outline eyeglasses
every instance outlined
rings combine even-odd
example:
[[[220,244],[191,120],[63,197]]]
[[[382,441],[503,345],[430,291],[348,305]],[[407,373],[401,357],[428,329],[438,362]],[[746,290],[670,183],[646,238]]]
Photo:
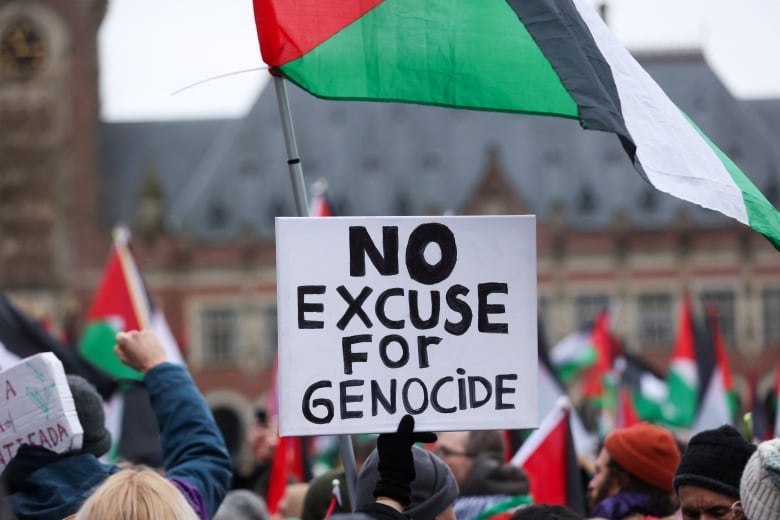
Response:
[[[741,501],[735,501],[730,507],[720,506],[716,506],[701,510],[689,510],[683,507],[682,515],[684,520],[698,520],[704,517],[716,520],[744,520],[744,512]]]
[[[458,456],[472,458],[472,456],[466,452],[453,450],[444,446],[438,446],[432,451],[442,459]]]

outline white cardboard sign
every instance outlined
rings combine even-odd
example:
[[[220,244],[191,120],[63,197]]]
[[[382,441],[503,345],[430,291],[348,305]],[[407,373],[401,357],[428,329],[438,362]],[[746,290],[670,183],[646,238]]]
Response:
[[[394,432],[402,415],[414,414],[418,431],[530,428],[538,426],[537,382],[536,236],[534,216],[472,217],[276,218],[279,364],[280,432],[281,436]]]
[[[64,369],[58,358],[51,351],[28,357],[7,369],[0,371],[0,474],[15,455],[21,445],[26,444],[42,446],[58,453],[80,449],[83,441],[83,431],[79,421]]]

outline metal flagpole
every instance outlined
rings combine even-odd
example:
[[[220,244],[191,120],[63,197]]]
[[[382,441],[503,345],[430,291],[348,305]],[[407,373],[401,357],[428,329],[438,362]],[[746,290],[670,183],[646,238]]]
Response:
[[[276,74],[273,74],[274,85],[276,93],[287,152],[289,173],[296,207],[297,216],[309,216],[309,207],[302,170],[301,162],[298,153],[294,130],[284,78]],[[351,436],[347,435],[339,435],[339,442],[340,454],[344,468],[347,487],[353,512],[355,508],[356,466]]]

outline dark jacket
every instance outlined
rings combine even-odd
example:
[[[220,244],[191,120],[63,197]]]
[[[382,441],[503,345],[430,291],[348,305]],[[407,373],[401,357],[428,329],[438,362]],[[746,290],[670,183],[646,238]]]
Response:
[[[160,428],[166,477],[171,480],[184,495],[201,518],[208,518],[213,515],[224,497],[231,477],[231,461],[221,435],[205,402],[187,371],[182,367],[165,362],[146,373],[144,380]],[[90,454],[76,453],[57,454],[37,446],[22,446],[3,472],[3,478],[8,488],[11,506],[18,519],[59,520],[76,512],[97,486],[120,469],[116,466],[103,464]]]

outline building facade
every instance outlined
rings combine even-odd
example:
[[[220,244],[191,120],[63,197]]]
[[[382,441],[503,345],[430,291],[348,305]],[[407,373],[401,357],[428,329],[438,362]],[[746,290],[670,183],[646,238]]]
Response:
[[[266,88],[244,119],[102,124],[99,115],[96,34],[106,8],[105,0],[0,0],[0,287],[29,312],[52,319],[55,330],[77,333],[109,253],[111,228],[121,222],[132,227],[134,252],[156,305],[162,308],[182,347],[197,382],[220,419],[236,431],[235,446],[254,406],[265,401],[271,385],[276,348],[274,217],[295,214],[274,91]],[[700,315],[706,302],[716,303],[739,393],[746,397],[750,379],[757,378],[762,392],[771,388],[780,344],[780,255],[764,238],[732,220],[654,190],[638,176],[613,135],[582,131],[574,121],[394,104],[320,101],[290,86],[290,99],[307,184],[325,178],[334,212],[340,215],[536,214],[538,219],[538,309],[551,344],[579,327],[610,302],[618,305],[614,328],[630,350],[664,372],[674,340],[681,297],[687,291]],[[670,97],[742,168],[777,207],[780,202],[780,100],[744,101],[732,97],[697,51],[637,56]]]

